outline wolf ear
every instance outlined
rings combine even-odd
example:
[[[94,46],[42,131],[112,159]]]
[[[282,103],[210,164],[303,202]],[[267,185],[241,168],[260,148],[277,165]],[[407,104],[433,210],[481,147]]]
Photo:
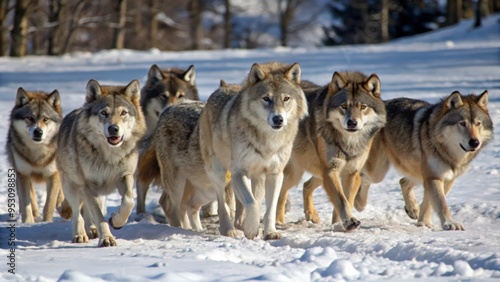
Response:
[[[254,63],[251,68],[250,72],[247,79],[247,85],[251,86],[264,79],[266,75],[266,74],[262,69],[257,63]]]
[[[88,82],[86,89],[87,93],[86,96],[86,102],[89,103],[97,99],[102,93],[100,86],[100,85],[96,80],[92,79]]]
[[[195,84],[195,69],[194,65],[191,65],[188,69],[183,75],[183,79],[188,82],[192,85],[194,86]]]
[[[369,91],[376,97],[380,97],[381,85],[379,77],[374,73],[368,78],[368,79],[365,83],[364,87]]]
[[[153,82],[157,82],[162,80],[163,78],[163,74],[160,68],[155,64],[153,64],[150,68],[148,72],[148,75],[147,80]]]
[[[140,85],[138,81],[139,80],[133,80],[126,86],[125,91],[125,95],[131,99],[131,100],[135,100],[139,101],[140,97]]]
[[[489,99],[489,94],[487,90],[485,90],[479,97],[477,103],[479,107],[486,109]]]
[[[30,99],[29,98],[27,95],[26,91],[21,87],[19,87],[17,92],[16,99],[16,106],[18,107],[23,106],[28,103]]]
[[[220,81],[220,86],[218,87],[226,87],[227,85],[227,84],[222,78]]]
[[[342,76],[340,73],[336,72],[333,73],[332,79],[329,85],[329,93],[336,93],[337,91],[346,87],[348,83]]]
[[[461,95],[458,91],[455,91],[446,99],[445,104],[448,110],[449,109],[457,108],[463,105],[463,103]]]
[[[60,96],[58,90],[55,90],[48,95],[48,100],[47,100],[51,106],[56,107],[60,106]]]
[[[285,77],[290,80],[296,83],[296,84],[300,84],[301,80],[301,69],[298,63],[296,61],[285,73]]]

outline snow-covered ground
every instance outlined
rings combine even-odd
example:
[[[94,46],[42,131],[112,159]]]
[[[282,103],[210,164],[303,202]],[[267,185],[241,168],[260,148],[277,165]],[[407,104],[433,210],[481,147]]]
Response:
[[[206,233],[195,233],[145,219],[134,223],[134,213],[124,228],[113,232],[117,239],[117,247],[97,249],[95,239],[87,244],[71,244],[71,223],[57,216],[54,222],[29,225],[16,222],[15,276],[9,272],[7,214],[7,159],[4,150],[0,154],[0,275],[0,281],[294,281],[388,280],[399,281],[403,279],[445,281],[453,280],[500,279],[500,28],[497,15],[484,20],[484,28],[472,31],[470,21],[439,32],[376,46],[350,46],[316,49],[283,49],[212,51],[169,53],[156,51],[139,52],[125,50],[73,54],[57,57],[0,58],[0,147],[4,148],[10,111],[13,106],[17,88],[50,91],[57,88],[61,94],[64,114],[83,104],[86,84],[92,77],[105,84],[125,84],[137,77],[143,85],[149,67],[154,63],[162,67],[175,66],[186,68],[191,64],[196,65],[196,82],[204,101],[217,86],[221,78],[232,83],[241,81],[253,63],[274,60],[300,63],[304,79],[323,84],[327,84],[335,70],[359,70],[368,74],[377,73],[382,81],[382,98],[407,97],[420,98],[433,102],[457,89],[464,94],[488,89],[490,96],[489,111],[496,128],[494,139],[473,162],[468,172],[458,180],[447,198],[453,217],[465,225],[466,231],[445,231],[420,228],[405,214],[396,171],[391,171],[383,182],[371,188],[368,208],[362,213],[354,212],[363,221],[359,230],[345,234],[329,224],[332,207],[321,188],[315,194],[315,204],[324,223],[318,225],[304,221],[301,186],[291,191],[292,210],[286,215],[288,223],[283,229],[283,239],[275,241],[232,239],[217,235],[215,219],[203,222],[208,226]],[[119,205],[119,195],[113,194],[107,199],[108,215]],[[154,207],[160,193],[152,188],[147,198],[149,210]],[[44,202],[44,189],[38,189],[40,205]],[[422,197],[422,188],[415,190],[418,198]],[[439,226],[438,219],[434,216],[435,226]]]

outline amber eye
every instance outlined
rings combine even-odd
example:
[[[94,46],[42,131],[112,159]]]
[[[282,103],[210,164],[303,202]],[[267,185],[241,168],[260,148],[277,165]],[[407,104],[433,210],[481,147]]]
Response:
[[[481,125],[481,121],[480,123],[479,121],[475,123],[476,126],[480,126]]]
[[[342,104],[341,107],[343,109],[347,109],[347,105],[346,104]]]
[[[284,102],[286,102],[290,100],[290,96],[289,98],[288,96],[284,98]]]
[[[124,116],[128,114],[128,112],[124,110],[121,112],[121,116]]]
[[[266,96],[267,97],[263,97],[262,99],[267,102],[270,102],[270,98]]]
[[[366,105],[361,105],[361,110],[364,110],[368,107]]]
[[[183,93],[179,93],[178,96],[178,98],[184,98],[185,94]]]
[[[50,119],[48,117],[44,117],[43,120],[43,122],[46,122]]]
[[[104,110],[100,112],[100,115],[104,117],[107,117],[108,115],[108,113]]]

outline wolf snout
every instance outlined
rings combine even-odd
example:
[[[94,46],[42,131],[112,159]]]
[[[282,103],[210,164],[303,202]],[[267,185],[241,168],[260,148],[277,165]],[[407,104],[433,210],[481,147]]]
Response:
[[[43,130],[41,128],[37,127],[33,132],[34,139],[37,140],[41,140],[41,139],[43,135]]]
[[[356,129],[356,128],[358,124],[359,123],[355,120],[351,119],[350,118],[347,122],[348,129]]]
[[[469,145],[472,149],[476,150],[475,149],[479,148],[480,144],[481,144],[479,140],[475,138],[471,138],[469,141]]]
[[[116,125],[112,125],[108,127],[108,131],[109,135],[113,136],[117,136],[119,132],[119,127]]]
[[[285,121],[282,115],[273,115],[270,120],[271,121],[270,124],[272,128],[276,130],[280,129],[285,125]]]

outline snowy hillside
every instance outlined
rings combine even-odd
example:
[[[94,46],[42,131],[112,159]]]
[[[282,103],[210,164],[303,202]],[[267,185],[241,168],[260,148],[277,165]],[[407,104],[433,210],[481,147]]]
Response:
[[[458,89],[463,94],[480,93],[486,89],[490,92],[489,111],[495,126],[494,139],[472,163],[468,172],[457,180],[447,199],[453,217],[465,225],[466,231],[443,231],[417,227],[404,211],[404,204],[398,182],[400,176],[392,170],[383,182],[371,187],[368,206],[363,213],[354,213],[362,222],[359,230],[345,234],[330,224],[332,206],[321,188],[315,192],[315,203],[322,220],[321,225],[304,221],[301,184],[290,191],[292,207],[287,216],[287,224],[282,229],[283,239],[275,241],[235,239],[218,236],[216,219],[202,222],[208,229],[203,233],[195,233],[156,222],[150,218],[134,223],[135,212],[125,227],[111,232],[116,236],[118,247],[96,248],[97,240],[77,245],[71,243],[71,223],[56,216],[54,222],[29,225],[16,222],[15,276],[8,272],[9,266],[7,208],[7,158],[3,148],[0,157],[0,281],[306,281],[379,280],[446,281],[455,280],[500,279],[500,61],[499,14],[484,21],[486,27],[472,31],[468,29],[473,23],[465,21],[456,27],[389,44],[316,49],[312,48],[183,52],[177,53],[150,51],[104,51],[96,53],[78,53],[57,57],[0,58],[0,147],[4,148],[10,111],[13,106],[17,88],[50,91],[58,89],[62,97],[62,106],[65,114],[83,104],[86,84],[91,77],[104,84],[125,84],[137,78],[143,86],[149,68],[154,62],[161,67],[175,66],[186,69],[192,63],[196,68],[196,82],[202,99],[206,100],[222,79],[232,83],[241,82],[253,63],[275,60],[300,63],[303,78],[321,84],[329,83],[334,70],[359,70],[368,74],[377,73],[381,80],[383,99],[406,96],[434,102]],[[108,215],[117,209],[120,199],[116,193],[107,199]],[[161,192],[152,188],[147,198],[148,210],[154,207]],[[38,186],[39,204],[44,202],[44,188]],[[416,197],[422,199],[422,187],[416,187]],[[439,226],[437,217],[433,217],[435,226]]]

